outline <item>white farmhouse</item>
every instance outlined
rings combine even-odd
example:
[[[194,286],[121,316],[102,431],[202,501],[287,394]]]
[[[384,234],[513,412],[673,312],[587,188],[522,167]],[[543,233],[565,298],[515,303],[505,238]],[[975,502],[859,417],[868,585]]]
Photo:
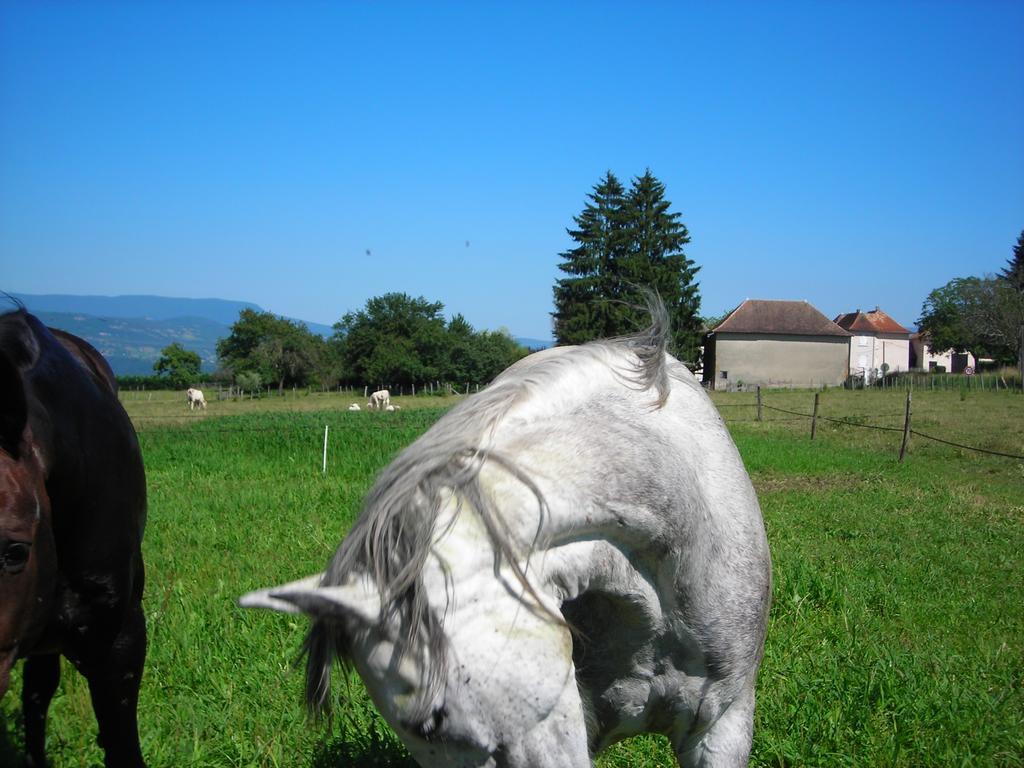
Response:
[[[838,315],[833,322],[850,333],[849,371],[851,376],[862,376],[867,380],[873,379],[885,372],[909,371],[910,367],[910,342],[911,332],[877,307],[873,311],[863,312],[859,309],[854,312]]]

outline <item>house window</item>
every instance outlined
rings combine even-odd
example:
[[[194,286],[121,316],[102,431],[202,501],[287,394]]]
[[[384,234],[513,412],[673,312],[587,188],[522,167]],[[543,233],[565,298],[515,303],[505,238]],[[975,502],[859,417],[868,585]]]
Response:
[[[728,371],[723,369],[720,373],[720,378],[725,379],[729,378],[728,377]]]
[[[859,346],[864,347],[868,346],[868,337],[861,336],[858,340],[859,342]]]

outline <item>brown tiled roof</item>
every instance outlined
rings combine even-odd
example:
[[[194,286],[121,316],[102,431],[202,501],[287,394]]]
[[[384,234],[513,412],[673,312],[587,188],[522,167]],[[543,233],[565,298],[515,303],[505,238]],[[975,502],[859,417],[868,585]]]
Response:
[[[886,313],[877,308],[874,310],[863,313],[859,309],[855,312],[843,314],[836,317],[834,323],[851,332],[872,333],[910,334],[909,330],[902,326]]]
[[[806,301],[761,300],[747,299],[713,330],[717,333],[726,332],[807,335],[850,336],[848,332],[839,327]]]

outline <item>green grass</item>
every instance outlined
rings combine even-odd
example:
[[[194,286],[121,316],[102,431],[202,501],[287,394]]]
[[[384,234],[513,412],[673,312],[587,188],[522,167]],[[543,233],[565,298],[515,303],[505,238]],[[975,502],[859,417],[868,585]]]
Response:
[[[811,765],[1024,765],[1024,464],[914,439],[906,462],[896,463],[899,434],[824,423],[811,443],[806,421],[737,421],[730,427],[758,490],[774,559],[774,603],[760,684],[752,765]],[[175,397],[125,400],[139,427],[151,495],[145,546],[150,647],[140,706],[143,749],[151,766],[308,766],[316,768],[412,766],[394,736],[375,713],[358,680],[335,680],[340,705],[332,723],[312,723],[302,713],[302,674],[292,667],[306,627],[303,618],[239,609],[234,603],[243,592],[320,570],[355,516],[375,473],[444,411],[434,405],[455,400],[409,398],[400,413],[345,413],[350,398],[324,394],[211,405],[204,414],[192,417]],[[1001,393],[915,392],[914,411],[917,428],[972,445],[1022,453],[1024,397]],[[48,748],[54,767],[101,765],[86,686],[68,665],[51,712]],[[902,393],[828,392],[821,395],[820,413],[878,424],[902,425]],[[674,766],[664,739],[643,736],[615,746],[598,760],[602,768]],[[0,765],[13,765],[21,744],[18,672],[0,708]],[[810,413],[813,393],[765,393],[765,403]],[[324,424],[331,426],[327,475],[320,473]],[[714,395],[720,405],[754,402],[752,394]],[[727,419],[753,419],[752,407],[722,408]]]

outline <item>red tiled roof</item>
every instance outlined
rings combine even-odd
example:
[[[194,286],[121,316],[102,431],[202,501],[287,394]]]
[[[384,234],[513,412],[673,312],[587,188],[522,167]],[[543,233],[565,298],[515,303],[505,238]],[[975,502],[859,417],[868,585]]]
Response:
[[[717,333],[724,332],[832,336],[850,336],[848,332],[839,327],[806,301],[761,300],[747,299],[713,330]]]
[[[858,333],[873,333],[910,334],[909,330],[902,326],[891,317],[877,307],[875,310],[864,313],[859,310],[851,313],[841,314],[835,318],[835,323],[848,331]]]

